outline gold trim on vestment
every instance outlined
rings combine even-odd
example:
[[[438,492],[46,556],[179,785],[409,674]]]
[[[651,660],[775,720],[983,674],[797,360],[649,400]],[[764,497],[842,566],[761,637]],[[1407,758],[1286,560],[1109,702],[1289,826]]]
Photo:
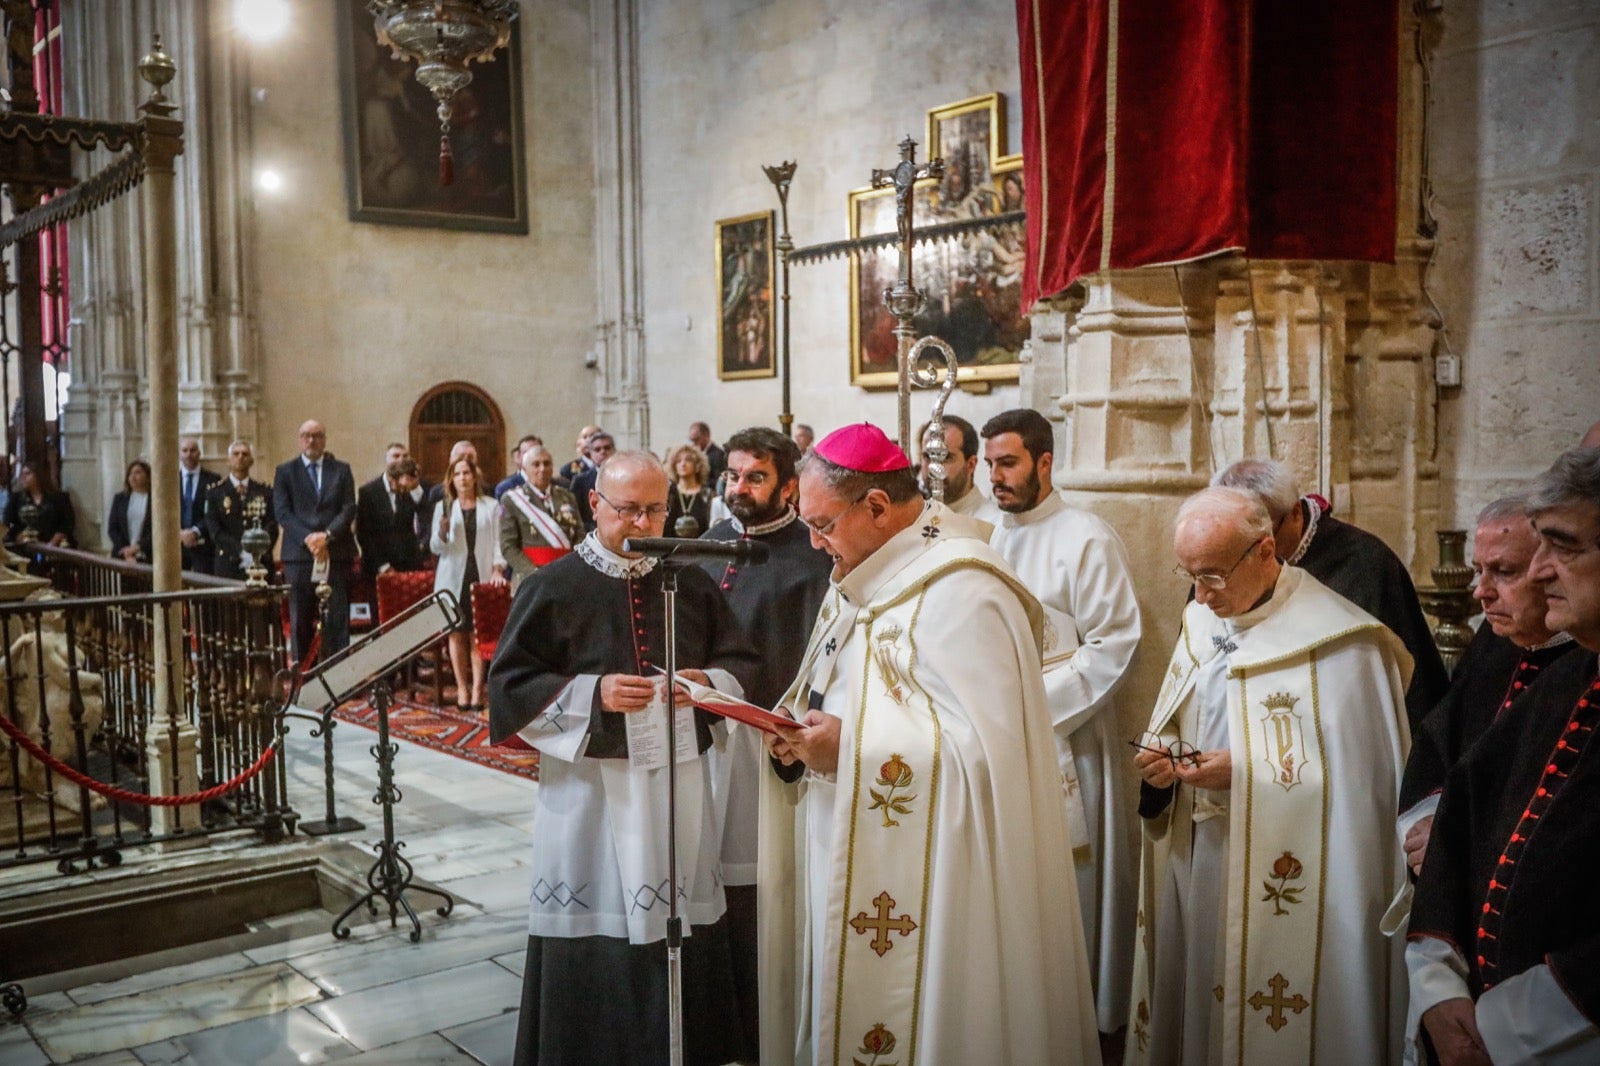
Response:
[[[840,1062],[845,974],[845,957],[850,937],[849,914],[854,878],[854,865],[857,821],[856,808],[860,800],[861,753],[868,700],[867,689],[873,659],[870,653],[870,640],[873,619],[865,620],[864,638],[867,642],[862,655],[862,673],[853,760],[855,769],[850,810],[850,828],[846,858],[846,879],[843,892],[841,916],[843,923],[840,933],[834,1021],[834,1043],[832,1060],[836,1066]]]
[[[1275,666],[1309,653],[1314,653],[1316,649],[1325,646],[1352,634],[1375,629],[1385,628],[1383,623],[1374,619],[1370,622],[1348,628],[1319,640],[1309,647],[1302,647],[1273,658],[1251,661],[1229,669],[1230,676],[1239,676],[1244,670],[1257,670],[1271,666]]]
[[[1318,1015],[1316,1007],[1320,979],[1324,922],[1326,909],[1330,804],[1330,793],[1327,771],[1326,749],[1320,717],[1319,675],[1315,648],[1309,654],[1314,731],[1317,739],[1317,749],[1322,772],[1322,833],[1319,875],[1322,882],[1318,892],[1317,922],[1311,994],[1310,1047],[1308,1066],[1314,1066]]]
[[[1242,672],[1239,676],[1242,729],[1244,733],[1244,749],[1247,759],[1244,769],[1245,797],[1243,824],[1244,835],[1243,868],[1240,888],[1244,890],[1245,894],[1241,917],[1238,994],[1240,998],[1238,1010],[1238,1039],[1239,1061],[1242,1066],[1245,1060],[1246,1034],[1246,1015],[1244,997],[1248,988],[1248,947],[1250,898],[1253,894],[1253,882],[1250,872],[1253,784],[1253,775],[1248,760],[1253,758],[1253,744],[1251,739],[1249,706],[1246,677]],[[1226,909],[1222,918],[1226,924]]]
[[[933,730],[933,753],[927,811],[927,828],[925,841],[921,915],[925,928],[931,892],[931,858],[940,772],[942,728],[931,697],[921,686],[916,686],[927,699]],[[918,1039],[920,1035],[920,1014],[921,992],[924,969],[926,936],[919,936],[912,1006],[912,1027],[906,1066],[915,1062]],[[914,674],[917,656],[914,632],[924,601],[927,586],[925,582],[906,632],[910,653],[907,671],[909,680]]]

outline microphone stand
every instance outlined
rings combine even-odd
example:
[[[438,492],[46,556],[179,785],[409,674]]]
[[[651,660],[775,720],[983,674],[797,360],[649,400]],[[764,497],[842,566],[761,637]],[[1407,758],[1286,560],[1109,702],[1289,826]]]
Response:
[[[662,562],[665,619],[667,718],[667,729],[669,756],[667,767],[668,795],[668,856],[669,890],[666,936],[668,977],[669,1053],[670,1066],[683,1066],[682,999],[682,921],[678,907],[677,842],[677,808],[676,687],[676,597],[678,590],[678,568],[665,558]]]

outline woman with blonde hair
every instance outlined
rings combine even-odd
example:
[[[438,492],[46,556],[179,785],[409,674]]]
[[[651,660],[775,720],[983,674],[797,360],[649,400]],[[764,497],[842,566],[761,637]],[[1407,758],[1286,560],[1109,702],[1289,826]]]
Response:
[[[506,567],[499,545],[499,503],[483,490],[478,466],[470,456],[464,455],[452,461],[445,482],[438,518],[431,535],[431,547],[439,560],[434,583],[435,591],[448,589],[458,597],[462,624],[449,634],[449,651],[457,688],[456,701],[461,710],[472,711],[486,709],[484,690],[486,665],[474,648],[471,588],[482,579],[491,584],[506,584]],[[468,691],[469,676],[471,697],[464,702],[461,695]]]
[[[677,536],[697,537],[710,527],[713,491],[707,483],[710,479],[710,465],[705,453],[692,444],[684,444],[671,452],[666,466],[673,486],[669,496],[669,507],[663,535],[670,537]],[[696,524],[692,532],[685,528],[681,533],[676,523],[684,517],[692,518]]]

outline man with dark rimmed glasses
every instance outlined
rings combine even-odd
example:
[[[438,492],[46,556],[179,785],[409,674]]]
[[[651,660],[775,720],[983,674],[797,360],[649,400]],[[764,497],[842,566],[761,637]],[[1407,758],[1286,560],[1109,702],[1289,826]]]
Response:
[[[1174,541],[1177,576],[1195,591],[1146,733],[1132,741],[1146,844],[1139,892],[1144,931],[1137,943],[1127,1062],[1191,1063],[1221,1060],[1249,1063],[1399,1061],[1404,978],[1397,947],[1382,934],[1377,921],[1406,878],[1391,815],[1408,740],[1403,693],[1409,658],[1391,630],[1299,569],[1280,562],[1268,513],[1257,498],[1236,488],[1214,487],[1194,495],[1179,510]]]

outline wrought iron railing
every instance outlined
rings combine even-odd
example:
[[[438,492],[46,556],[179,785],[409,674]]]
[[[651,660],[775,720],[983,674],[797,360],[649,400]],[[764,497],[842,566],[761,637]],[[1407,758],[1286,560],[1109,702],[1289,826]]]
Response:
[[[26,553],[48,567],[53,585],[64,598],[0,604],[0,645],[5,651],[0,710],[12,727],[0,741],[0,867],[54,859],[64,873],[83,863],[116,865],[124,847],[248,827],[274,839],[293,830],[299,816],[288,802],[285,761],[261,757],[281,737],[283,647],[282,588],[252,589],[239,582],[187,574],[183,591],[151,593],[149,568],[73,550],[27,544]],[[199,805],[160,807],[157,816],[139,794],[208,791],[238,779],[239,785]],[[157,613],[164,613],[168,631],[181,634],[173,655],[161,653],[157,636]],[[28,733],[48,759],[29,753],[13,733]],[[97,790],[70,779],[74,770],[107,787]],[[168,696],[165,709],[156,707],[158,670]]]

